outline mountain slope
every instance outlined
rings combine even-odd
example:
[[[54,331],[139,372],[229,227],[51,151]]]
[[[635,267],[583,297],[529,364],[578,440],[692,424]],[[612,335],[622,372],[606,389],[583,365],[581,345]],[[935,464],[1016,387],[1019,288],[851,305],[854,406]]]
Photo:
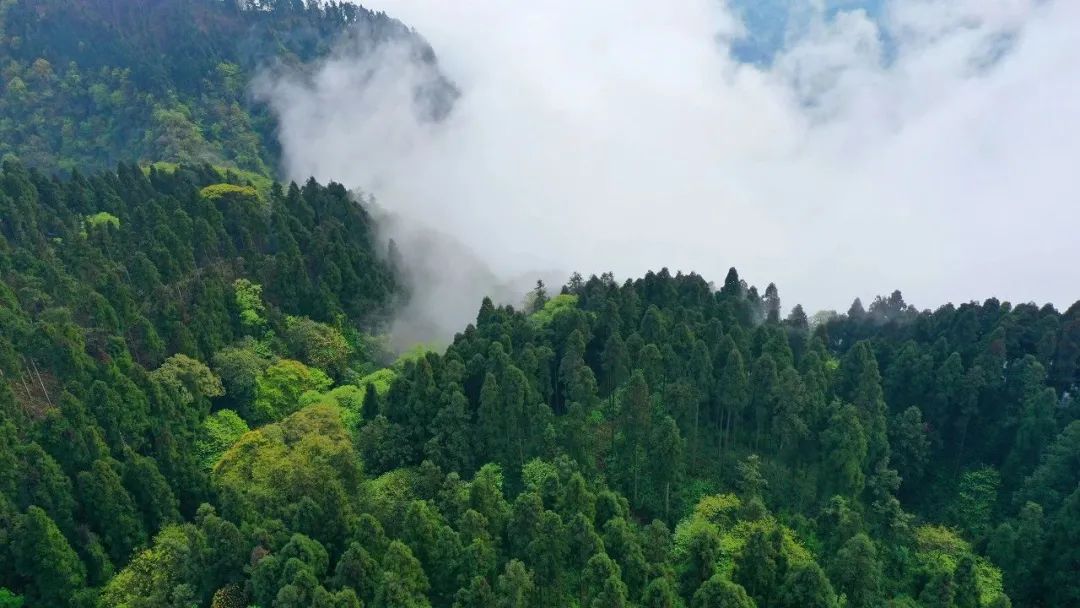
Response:
[[[206,473],[224,446],[218,432],[247,425],[235,416],[210,415],[212,398],[238,409],[253,423],[273,420],[297,404],[272,390],[262,372],[315,388],[362,375],[378,367],[379,346],[362,332],[384,318],[395,295],[393,272],[375,249],[370,218],[339,185],[307,184],[263,193],[231,174],[206,166],[161,171],[120,164],[119,171],[57,181],[8,161],[0,174],[0,560],[0,585],[26,592],[31,605],[79,605],[101,585],[164,525],[193,517],[199,504],[215,495]],[[295,357],[320,366],[320,371],[283,357]],[[66,579],[45,581],[58,568]]]
[[[896,292],[838,315],[808,316],[798,305],[784,317],[775,284],[760,292],[731,271],[719,289],[697,276],[658,271],[618,284],[612,275],[572,277],[557,296],[539,284],[521,309],[479,301],[479,312],[443,353],[415,349],[392,361],[380,332],[393,320],[427,330],[461,311],[446,285],[497,283],[463,245],[426,231],[390,226],[410,251],[383,250],[372,215],[339,184],[280,185],[266,176],[277,161],[269,113],[246,100],[247,79],[266,61],[307,62],[329,51],[338,36],[408,36],[431,62],[431,51],[397,21],[347,5],[308,7],[293,0],[47,0],[2,2],[5,88],[0,103],[0,147],[24,160],[0,167],[0,606],[282,608],[499,607],[988,608],[1080,605],[1080,400],[1080,302],[1067,310],[990,300],[918,311]],[[409,265],[455,267],[439,274],[405,269]]]
[[[123,162],[160,161],[223,163],[266,174],[276,172],[278,159],[274,118],[267,108],[249,98],[247,86],[257,69],[281,62],[300,66],[327,54],[342,35],[356,36],[370,46],[387,39],[410,39],[431,62],[434,58],[426,44],[402,24],[384,15],[347,3],[270,2],[227,0],[17,0],[0,4],[0,64],[3,68],[3,89],[0,100],[0,155],[14,154],[26,165],[48,170],[101,169]]]

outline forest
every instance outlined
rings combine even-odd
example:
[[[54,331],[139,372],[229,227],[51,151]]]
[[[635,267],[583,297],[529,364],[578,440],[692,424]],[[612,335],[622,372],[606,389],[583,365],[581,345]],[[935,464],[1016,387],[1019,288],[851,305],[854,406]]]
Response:
[[[0,156],[15,154],[24,164],[51,171],[115,169],[116,163],[142,160],[225,164],[267,175],[276,171],[280,153],[275,135],[276,121],[269,109],[248,93],[249,82],[258,70],[284,66],[297,67],[327,55],[341,37],[353,36],[359,48],[371,48],[381,40],[404,39],[414,43],[424,60],[435,61],[430,47],[398,21],[347,2],[305,3],[299,0],[8,0],[0,3],[0,76],[4,84],[0,97]],[[455,94],[448,82],[439,93],[448,100]]]
[[[756,287],[733,267],[718,285],[697,274],[660,269],[638,278],[574,274],[559,288],[542,284],[514,305],[478,302],[476,318],[443,347],[394,352],[385,334],[396,311],[410,297],[405,266],[394,244],[382,239],[364,196],[335,183],[280,181],[272,115],[244,93],[254,71],[270,60],[301,63],[329,53],[337,36],[418,36],[401,23],[350,4],[221,0],[14,0],[0,3],[3,93],[0,99],[0,439],[0,608],[360,608],[619,608],[1034,608],[1080,605],[1080,308],[987,300],[920,310],[895,291],[836,315],[782,305],[778,286]]]
[[[909,606],[935,607],[1068,606],[1080,601],[1076,568],[1080,554],[1080,408],[1073,398],[1080,359],[1080,304],[1066,310],[990,300],[920,312],[894,293],[841,315],[808,317],[797,304],[783,318],[776,286],[758,292],[732,269],[718,290],[700,277],[661,271],[619,284],[609,275],[573,278],[550,298],[542,284],[518,308],[482,302],[477,317],[444,352],[388,353],[377,332],[400,297],[394,258],[377,244],[370,217],[337,183],[262,187],[215,167],[119,166],[118,171],[60,179],[7,161],[0,176],[0,324],[0,564],[3,606]]]

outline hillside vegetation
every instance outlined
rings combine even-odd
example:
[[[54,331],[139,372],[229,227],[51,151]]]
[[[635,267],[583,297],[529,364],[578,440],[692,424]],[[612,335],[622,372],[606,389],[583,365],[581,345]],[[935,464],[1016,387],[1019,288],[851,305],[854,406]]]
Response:
[[[771,284],[762,296],[732,271],[719,291],[695,275],[657,273],[619,285],[609,276],[573,279],[552,299],[539,286],[524,311],[483,302],[477,318],[443,354],[417,351],[391,366],[373,333],[396,296],[394,273],[377,255],[367,214],[338,186],[273,187],[268,195],[211,166],[162,170],[121,165],[118,172],[58,181],[8,162],[0,176],[0,303],[0,461],[0,585],[35,606],[880,606],[1061,606],[1076,599],[1078,409],[1074,399],[1080,343],[1080,306],[1066,311],[991,301],[919,312],[897,294],[810,325],[800,306],[782,320],[778,292]]]
[[[719,288],[699,276],[661,270],[628,280],[575,274],[555,295],[541,283],[518,308],[479,301],[477,317],[442,350],[421,346],[393,355],[383,332],[410,297],[400,252],[380,239],[368,209],[338,183],[279,183],[273,117],[247,95],[250,77],[263,65],[307,63],[327,54],[342,34],[370,43],[404,35],[432,62],[432,52],[402,23],[352,5],[281,0],[0,0],[0,405],[0,607],[114,608],[424,608],[984,608],[1080,606],[1080,310],[989,300],[921,310],[907,304],[899,291],[838,315],[783,308],[776,285],[758,291],[732,268]]]
[[[251,98],[248,84],[257,70],[281,64],[301,66],[327,54],[343,35],[352,35],[363,43],[356,48],[370,48],[383,39],[408,39],[430,56],[430,49],[403,25],[385,15],[343,2],[307,3],[291,0],[6,0],[0,4],[0,155],[14,154],[26,165],[50,171],[92,170],[115,167],[116,162],[168,161],[224,163],[265,174],[276,171],[279,153],[275,137],[276,121],[267,107]]]

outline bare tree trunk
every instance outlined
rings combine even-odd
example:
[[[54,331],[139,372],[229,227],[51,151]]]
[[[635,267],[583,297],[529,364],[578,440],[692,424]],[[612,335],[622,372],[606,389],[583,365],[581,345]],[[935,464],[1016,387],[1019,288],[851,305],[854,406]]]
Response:
[[[20,369],[19,378],[20,382],[23,387],[27,397],[27,399],[32,399],[32,393],[26,379],[26,376],[22,373],[22,369]],[[27,374],[30,372],[27,368]]]
[[[31,357],[30,361],[33,367],[39,383],[41,387],[46,400],[51,407],[53,405],[51,399],[49,395],[39,372],[33,359]]]

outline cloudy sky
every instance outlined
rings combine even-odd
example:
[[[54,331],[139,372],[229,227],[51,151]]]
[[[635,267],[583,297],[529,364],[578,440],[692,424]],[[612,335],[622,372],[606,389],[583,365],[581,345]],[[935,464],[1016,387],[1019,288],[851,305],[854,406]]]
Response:
[[[902,288],[908,301],[924,308],[989,297],[1069,306],[1080,295],[1080,3],[1075,0],[880,0],[869,3],[807,1],[732,4],[702,0],[544,0],[370,0],[366,4],[410,24],[433,45],[444,72],[462,91],[452,114],[436,125],[417,118],[413,90],[432,75],[394,47],[362,60],[345,48],[307,80],[275,75],[258,86],[281,116],[287,171],[292,177],[330,179],[373,192],[385,207],[444,231],[467,244],[504,276],[550,268],[633,277],[662,266],[699,273],[719,283],[730,265],[753,285],[776,281],[786,307],[800,301],[810,310],[847,307],[851,300]]]

